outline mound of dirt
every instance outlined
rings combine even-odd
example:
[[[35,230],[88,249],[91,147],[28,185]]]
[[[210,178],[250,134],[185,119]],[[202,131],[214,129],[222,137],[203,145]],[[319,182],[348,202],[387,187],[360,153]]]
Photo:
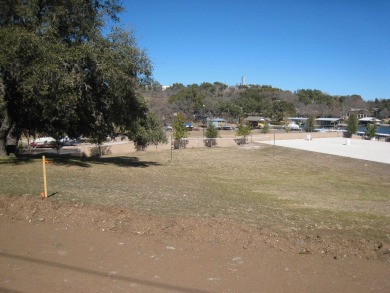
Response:
[[[313,235],[300,235],[292,233],[281,235],[270,230],[215,217],[206,218],[178,216],[174,217],[143,213],[115,206],[110,207],[84,204],[79,202],[61,202],[50,199],[41,199],[25,195],[16,197],[0,196],[0,291],[5,292],[342,292],[388,292],[390,285],[388,275],[390,248],[387,244],[359,239],[343,239],[325,231],[315,231]]]
[[[116,206],[101,206],[84,204],[79,202],[62,202],[23,195],[25,196],[12,197],[4,196],[0,197],[0,205],[2,212],[2,217],[11,220],[25,221],[31,223],[42,223],[65,224],[69,226],[76,226],[91,230],[108,231],[120,233],[132,233],[138,235],[152,236],[156,238],[175,237],[191,242],[216,243],[232,244],[246,249],[265,245],[280,251],[302,254],[316,254],[334,259],[349,257],[363,258],[367,260],[376,259],[390,262],[390,244],[364,239],[346,239],[336,235],[330,231],[324,230],[317,230],[310,234],[301,235],[292,231],[284,234],[277,233],[267,228],[261,228],[251,225],[239,223],[228,219],[216,217],[205,218],[180,216],[172,217],[144,213]]]

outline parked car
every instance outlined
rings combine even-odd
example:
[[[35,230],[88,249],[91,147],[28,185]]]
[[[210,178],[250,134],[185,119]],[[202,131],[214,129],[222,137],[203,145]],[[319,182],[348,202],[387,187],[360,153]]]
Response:
[[[191,123],[184,123],[184,127],[185,126],[187,130],[192,131],[193,129],[193,124]]]
[[[77,144],[77,140],[69,138],[70,137],[67,137],[60,139],[60,143],[61,142],[63,146],[73,146]]]
[[[292,129],[290,130],[300,130],[300,126],[296,123],[294,122],[289,123],[286,127],[286,128]]]
[[[56,141],[54,138],[50,137],[43,137],[33,140],[30,144],[30,146],[36,148],[51,148]],[[69,137],[65,137],[59,140],[59,142],[64,146],[73,146],[77,144],[77,141],[74,139],[70,139]]]
[[[223,126],[222,125],[221,130],[234,130],[236,129],[232,126]]]
[[[33,140],[30,144],[30,146],[36,148],[49,148],[51,147],[54,142],[55,144],[55,139],[51,137],[43,137]]]

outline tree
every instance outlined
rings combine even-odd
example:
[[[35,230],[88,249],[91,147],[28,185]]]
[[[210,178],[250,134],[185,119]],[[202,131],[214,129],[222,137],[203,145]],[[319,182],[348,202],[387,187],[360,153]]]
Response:
[[[313,132],[315,127],[315,117],[313,116],[311,116],[307,119],[306,124],[306,132]]]
[[[230,101],[220,101],[217,106],[217,111],[222,114],[228,115],[229,117],[238,118],[240,118],[239,117],[241,113],[241,108],[237,105],[234,103]]]
[[[296,95],[298,96],[299,101],[305,104],[306,105],[313,103],[330,105],[332,102],[332,97],[329,95],[324,93],[319,90],[303,89],[301,89],[296,91]]]
[[[197,84],[193,84],[181,89],[173,95],[169,97],[169,103],[173,105],[176,110],[184,113],[190,115],[196,112],[200,112],[203,107],[205,95],[201,92],[201,88]]]
[[[215,85],[212,84],[208,82],[204,82],[202,83],[201,83],[199,87],[200,87],[200,89],[206,92],[209,92],[213,94],[216,92],[216,88]]]
[[[236,131],[237,136],[242,136],[242,139],[237,142],[240,144],[246,144],[247,135],[248,136],[249,136],[251,132],[251,130],[250,126],[246,125],[245,125],[239,124]]]
[[[368,139],[371,139],[375,137],[376,136],[376,132],[377,126],[375,122],[375,118],[374,121],[371,123],[367,124],[366,128],[365,135]]]
[[[273,102],[272,115],[272,119],[275,121],[281,121],[285,119],[286,117],[290,115],[293,116],[297,113],[296,112],[294,105],[292,103],[282,100],[278,100]]]
[[[57,137],[64,135],[74,138],[83,135],[95,139],[98,143],[113,133],[115,128],[134,133],[138,130],[137,123],[147,118],[148,109],[146,103],[138,94],[138,89],[150,82],[152,66],[145,52],[139,49],[132,34],[120,29],[114,29],[105,37],[101,32],[107,17],[117,20],[117,15],[122,9],[117,0],[107,0],[85,1],[75,0],[39,1],[2,1],[0,5],[0,78],[0,149],[0,156],[5,154],[6,137],[12,132],[18,137],[23,129],[28,129],[32,134],[43,133]]]
[[[265,122],[264,126],[261,130],[261,132],[265,134],[269,133],[270,129],[269,123],[267,122]]]
[[[270,114],[272,109],[272,103],[266,94],[270,94],[266,90],[260,87],[252,87],[246,89],[241,93],[239,98],[235,101],[238,106],[242,108],[245,113],[256,113],[266,115]]]
[[[358,128],[358,119],[356,114],[351,114],[349,118],[348,119],[347,129],[348,133],[348,137],[350,137],[357,132]]]
[[[133,140],[137,150],[145,151],[148,146],[153,144],[157,146],[158,144],[168,142],[162,128],[158,121],[157,116],[153,113],[149,113],[146,120],[144,120],[139,123],[137,131],[134,134],[130,133],[129,138]]]
[[[178,113],[175,117],[173,125],[174,146],[175,149],[178,149],[185,146],[185,143],[182,142],[182,139],[187,137],[188,132],[185,125],[185,117],[182,113]]]
[[[207,139],[205,141],[206,146],[210,147],[217,144],[216,139],[218,137],[219,133],[218,129],[217,129],[213,123],[211,123],[207,129],[205,134]]]
[[[175,83],[173,84],[168,88],[174,93],[175,93],[184,88],[186,87],[181,83]]]

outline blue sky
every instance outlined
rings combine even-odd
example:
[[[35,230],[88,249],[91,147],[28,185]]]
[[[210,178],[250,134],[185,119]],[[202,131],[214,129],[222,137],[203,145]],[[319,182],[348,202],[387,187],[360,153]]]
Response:
[[[177,82],[187,84],[218,81],[230,85],[241,83],[241,77],[245,75],[247,84],[271,85],[285,90],[310,89],[318,89],[331,95],[345,95],[358,94],[367,100],[378,98],[390,98],[390,0],[240,0],[143,0],[143,1],[122,1],[126,11],[120,15],[120,26],[126,29],[133,29],[139,45],[146,50],[154,65],[154,77],[161,85],[170,85]]]

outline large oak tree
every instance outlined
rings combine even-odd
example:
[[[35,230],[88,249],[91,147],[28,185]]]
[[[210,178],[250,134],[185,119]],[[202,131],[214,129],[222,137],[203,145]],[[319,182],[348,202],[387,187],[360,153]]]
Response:
[[[131,33],[117,28],[113,29],[110,34],[104,35],[102,31],[108,19],[117,20],[122,9],[117,0],[2,0],[0,4],[0,156],[5,154],[6,140],[11,135],[19,138],[22,131],[27,130],[31,133],[44,133],[58,139],[65,135],[76,137],[81,135],[88,136],[99,142],[116,130],[134,136],[140,122],[146,119],[148,111],[146,103],[138,94],[138,89],[150,82],[152,67],[149,59],[143,50],[137,47],[136,41]]]

